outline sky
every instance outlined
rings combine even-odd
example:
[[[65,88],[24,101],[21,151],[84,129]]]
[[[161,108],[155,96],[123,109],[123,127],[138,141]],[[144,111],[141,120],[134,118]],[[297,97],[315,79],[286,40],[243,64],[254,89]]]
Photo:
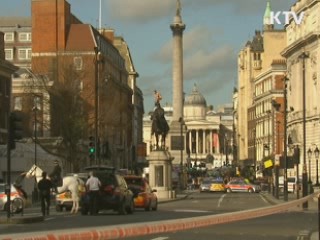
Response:
[[[239,52],[245,45],[247,41],[252,39],[256,30],[262,30],[263,24],[263,17],[268,0],[181,0],[182,9],[181,14],[183,22],[186,26],[183,36],[183,76],[184,93],[188,96],[191,92],[195,84],[206,99],[208,105],[212,105],[216,109],[223,104],[232,103],[233,88],[237,86],[237,56]],[[111,28],[115,30],[115,35],[123,37],[129,46],[135,68],[139,75],[136,83],[143,92],[145,113],[153,110],[154,103],[153,96],[154,89],[159,91],[163,97],[162,106],[166,104],[172,105],[172,33],[170,26],[176,12],[176,0],[101,0],[101,26],[105,28]],[[71,12],[84,23],[88,23],[95,27],[99,27],[99,10],[100,0],[67,0],[71,5]],[[0,16],[31,16],[31,0],[11,0],[1,4]],[[297,0],[270,0],[272,11],[288,11]],[[276,26],[281,29],[284,26]]]

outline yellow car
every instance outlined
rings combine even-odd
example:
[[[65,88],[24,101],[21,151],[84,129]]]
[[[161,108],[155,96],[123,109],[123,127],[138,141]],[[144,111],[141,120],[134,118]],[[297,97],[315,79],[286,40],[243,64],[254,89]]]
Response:
[[[204,191],[211,192],[224,192],[225,190],[225,186],[222,178],[205,178],[200,185],[200,192],[206,192]]]
[[[210,192],[225,192],[225,185],[222,179],[214,179],[211,181]]]
[[[65,208],[66,211],[70,211],[72,208],[73,200],[72,202],[71,192],[69,191],[65,191],[67,192],[60,193],[55,195],[56,211],[59,212],[60,212]],[[81,196],[86,192],[85,185],[80,184],[82,185],[79,185],[79,196],[81,200]],[[78,177],[82,179],[84,182],[84,184],[86,180],[88,175],[87,173],[77,173]],[[75,175],[73,172],[72,174],[68,174],[67,176],[71,176]]]

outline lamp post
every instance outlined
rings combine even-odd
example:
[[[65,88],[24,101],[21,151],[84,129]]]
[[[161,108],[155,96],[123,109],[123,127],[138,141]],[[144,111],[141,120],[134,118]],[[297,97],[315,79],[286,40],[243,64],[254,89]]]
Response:
[[[308,181],[310,185],[311,182],[311,162],[312,154],[312,150],[309,148],[307,152],[308,158],[308,164],[309,170]]]
[[[99,114],[99,84],[100,72],[99,65],[101,61],[101,52],[100,52],[98,47],[94,47],[95,55],[95,62],[94,60],[95,67],[95,119],[94,125],[95,127],[95,150],[94,157],[95,163],[99,165],[100,163],[99,158],[100,150],[99,131],[98,132],[99,124],[98,120]]]
[[[315,186],[319,186],[319,182],[318,169],[318,164],[319,154],[319,150],[317,146],[316,149],[314,151],[315,156],[316,160],[316,182]]]
[[[306,79],[305,68],[305,59],[308,58],[308,53],[307,55],[304,51],[299,57],[301,60],[302,58],[302,88],[303,116],[303,171],[302,175],[303,189],[303,197],[306,197],[308,194],[308,185],[307,180],[308,176],[306,164],[306,84],[305,77]],[[308,208],[308,203],[307,201],[303,203],[303,208],[306,209]]]
[[[285,75],[284,80],[284,111],[283,109],[284,117],[284,135],[283,139],[284,153],[284,192],[284,201],[288,201],[288,191],[287,172],[288,165],[287,150],[287,81],[289,80]]]
[[[184,187],[184,183],[183,178],[184,178],[183,173],[183,156],[184,144],[183,131],[184,121],[182,117],[179,118],[180,126],[180,189],[181,191]]]
[[[275,158],[275,160],[274,168],[275,170],[275,196],[278,200],[279,196],[279,159],[277,159],[277,163]],[[276,124],[277,129],[276,150],[277,156],[279,156],[280,150],[280,123],[282,123],[278,120],[277,119]],[[279,112],[281,104],[277,102],[277,101],[273,99],[271,102],[272,105],[274,109],[278,112]]]
[[[37,111],[38,111],[37,107],[37,103],[35,100],[34,107],[33,106],[32,110],[34,113],[34,164],[37,165]],[[37,183],[36,179],[35,177],[34,187],[33,198],[33,202],[36,202],[38,200]]]

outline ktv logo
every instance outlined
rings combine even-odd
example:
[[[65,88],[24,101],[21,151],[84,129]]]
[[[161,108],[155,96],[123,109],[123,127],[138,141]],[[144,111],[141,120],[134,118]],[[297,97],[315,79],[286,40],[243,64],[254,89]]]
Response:
[[[274,24],[276,23],[280,25],[285,25],[289,24],[290,20],[291,17],[296,24],[299,25],[302,23],[304,17],[304,13],[306,12],[301,12],[299,15],[292,11],[276,11],[278,12],[271,11],[270,14],[270,24]],[[283,17],[280,19],[279,18],[281,16]],[[283,20],[284,17],[284,22],[282,21],[281,20]]]

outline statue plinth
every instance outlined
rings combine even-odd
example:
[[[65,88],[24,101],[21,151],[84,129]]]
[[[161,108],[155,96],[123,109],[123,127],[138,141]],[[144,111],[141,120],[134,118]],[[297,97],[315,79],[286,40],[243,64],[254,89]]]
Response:
[[[172,190],[172,160],[174,159],[171,155],[169,151],[165,150],[156,150],[151,152],[147,158],[146,158],[149,163],[149,183],[152,189],[157,189],[157,195],[159,199],[170,199],[175,198],[175,191]]]

